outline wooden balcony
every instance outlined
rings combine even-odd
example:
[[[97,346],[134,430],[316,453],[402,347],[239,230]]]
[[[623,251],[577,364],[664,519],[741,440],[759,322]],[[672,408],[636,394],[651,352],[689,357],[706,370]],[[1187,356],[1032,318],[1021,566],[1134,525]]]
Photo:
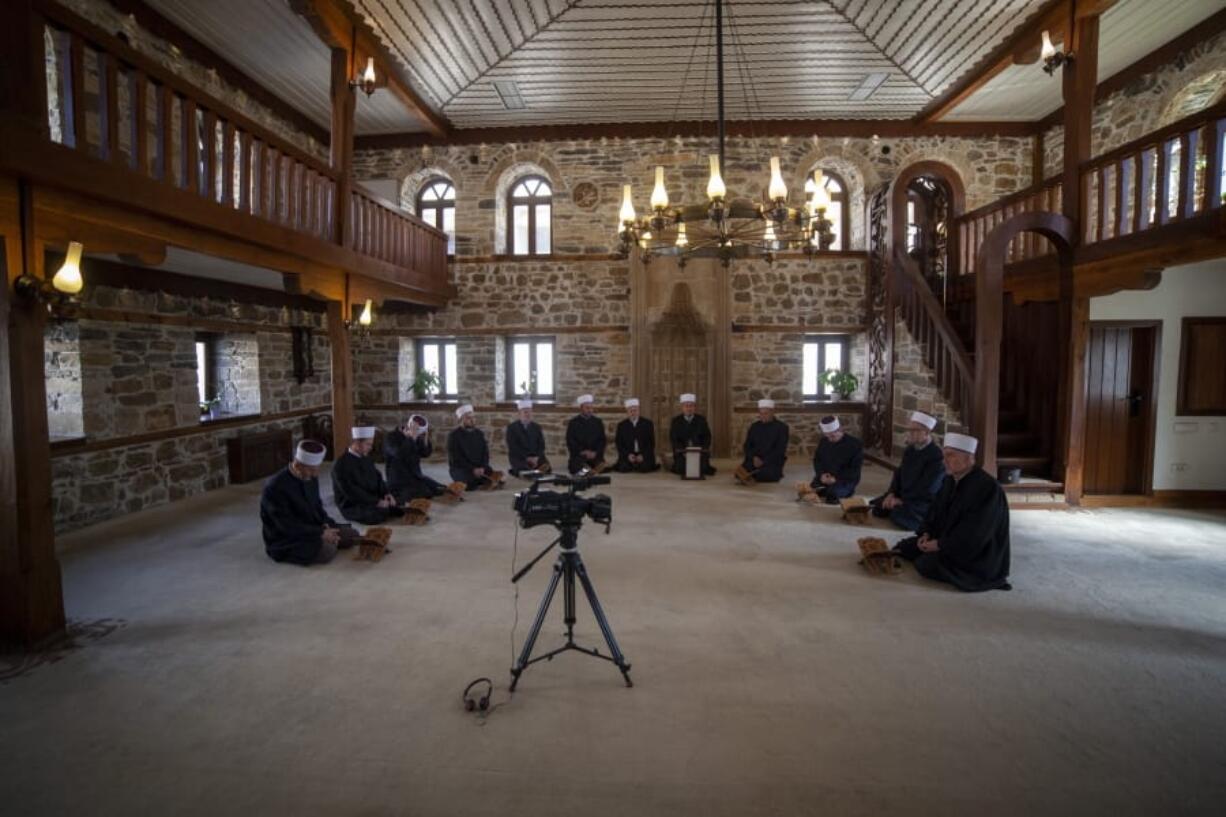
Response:
[[[0,168],[44,191],[35,201],[47,209],[34,213],[55,231],[89,233],[82,221],[132,235],[134,241],[171,244],[297,273],[299,289],[335,298],[358,291],[363,297],[392,298],[438,305],[454,294],[446,264],[446,235],[393,205],[355,188],[325,162],[203,90],[192,86],[152,59],[65,8],[47,0],[34,4],[45,34],[34,48],[45,56],[48,84],[58,92],[42,128],[14,116],[0,121]]]

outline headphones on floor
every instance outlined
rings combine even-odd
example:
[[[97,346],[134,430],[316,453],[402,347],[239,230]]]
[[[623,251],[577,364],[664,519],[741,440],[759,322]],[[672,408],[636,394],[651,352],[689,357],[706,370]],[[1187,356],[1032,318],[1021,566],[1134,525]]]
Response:
[[[463,699],[465,710],[469,712],[479,711],[482,712],[489,710],[493,691],[493,685],[490,679],[483,677],[470,682],[463,692]],[[472,697],[469,694],[472,688],[483,683],[486,687],[486,692],[478,698]]]

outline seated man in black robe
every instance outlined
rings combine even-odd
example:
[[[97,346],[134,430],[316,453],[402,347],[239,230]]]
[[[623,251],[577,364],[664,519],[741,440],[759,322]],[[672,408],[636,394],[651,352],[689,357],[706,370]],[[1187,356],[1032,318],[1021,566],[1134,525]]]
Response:
[[[267,555],[275,561],[304,565],[329,562],[335,555],[342,536],[339,526],[325,511],[320,498],[318,478],[319,468],[327,452],[322,443],[305,439],[297,448],[293,461],[266,482],[261,493],[260,514]]]
[[[518,418],[507,426],[505,435],[510,464],[509,470],[512,475],[519,476],[521,472],[530,471],[551,472],[551,467],[545,452],[545,441],[542,429],[533,420],[532,401],[527,399],[517,400]]]
[[[853,495],[860,481],[863,462],[863,446],[860,440],[844,432],[837,417],[827,415],[821,419],[819,425],[823,436],[814,454],[814,477],[811,484],[818,496],[828,504],[838,504],[839,500]]]
[[[629,398],[624,403],[628,416],[618,424],[615,434],[615,444],[618,455],[614,470],[624,473],[635,472],[644,473],[657,471],[659,467],[654,451],[654,426],[651,420],[640,416],[640,401],[636,398]]]
[[[911,414],[906,436],[907,446],[885,494],[870,501],[874,517],[888,518],[898,527],[913,531],[918,530],[944,480],[945,470],[941,448],[932,440],[932,431],[938,420],[927,414],[916,411]]]
[[[341,513],[346,519],[368,525],[382,524],[390,518],[398,518],[404,515],[404,510],[392,495],[371,454],[375,427],[353,427],[350,447],[335,462],[332,471],[333,497]]]
[[[947,475],[917,535],[901,540],[894,548],[902,557],[914,563],[919,573],[927,578],[948,583],[963,591],[974,592],[996,589],[1009,590],[1010,552],[1008,504],[1004,492],[996,480],[975,464],[976,438],[949,432],[945,437],[943,455]]]
[[[466,404],[457,408],[455,413],[460,424],[448,435],[448,455],[450,476],[454,481],[464,483],[467,490],[490,487],[495,487],[495,481],[500,480],[500,476],[491,468],[489,449],[484,433],[476,426],[474,411],[472,405]]]
[[[790,430],[786,424],[774,417],[775,402],[770,399],[763,399],[758,402],[758,418],[748,429],[744,446],[744,457],[740,468],[737,472],[736,479],[739,484],[749,484],[755,482],[779,482],[783,476],[783,469],[787,456]]]
[[[384,453],[389,491],[401,506],[415,499],[432,499],[442,496],[447,487],[423,473],[420,463],[432,454],[433,450],[426,418],[415,414],[402,428],[393,430],[386,436]]]
[[[569,421],[566,434],[566,443],[569,455],[568,464],[568,472],[573,475],[586,468],[598,474],[606,468],[605,455],[607,440],[603,421],[594,415],[594,396],[586,393],[576,400],[581,412]]]
[[[670,425],[670,444],[673,454],[672,472],[685,477],[685,449],[692,447],[701,448],[701,472],[703,477],[716,475],[716,470],[710,463],[710,451],[712,443],[712,433],[705,417],[696,413],[696,394],[687,393],[680,396],[682,413],[673,418]]]

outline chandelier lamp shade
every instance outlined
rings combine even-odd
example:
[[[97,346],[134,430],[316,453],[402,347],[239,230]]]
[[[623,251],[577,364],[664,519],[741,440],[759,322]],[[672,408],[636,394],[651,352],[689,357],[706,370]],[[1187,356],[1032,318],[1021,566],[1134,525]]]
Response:
[[[791,207],[778,156],[771,157],[765,200],[758,202],[730,199],[723,175],[725,168],[725,117],[723,40],[723,0],[714,0],[715,11],[716,81],[718,152],[710,154],[706,204],[671,206],[663,166],[656,166],[649,213],[639,218],[634,206],[632,184],[624,184],[622,205],[619,212],[618,253],[624,257],[636,251],[644,261],[658,255],[677,256],[681,264],[691,257],[718,257],[726,266],[733,258],[760,257],[772,262],[780,251],[802,251],[809,255],[829,249],[835,239],[832,221],[826,217],[831,201],[820,169],[803,185],[807,199],[802,207]]]

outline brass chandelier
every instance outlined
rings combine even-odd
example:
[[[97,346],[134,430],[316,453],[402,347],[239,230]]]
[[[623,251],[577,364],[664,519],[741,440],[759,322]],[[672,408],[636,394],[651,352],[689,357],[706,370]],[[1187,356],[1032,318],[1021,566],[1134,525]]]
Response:
[[[619,215],[618,252],[623,258],[637,250],[644,262],[657,255],[674,255],[682,266],[692,257],[717,257],[727,266],[733,258],[759,256],[772,263],[779,251],[802,251],[809,256],[834,244],[833,223],[825,216],[831,202],[821,170],[805,182],[806,204],[800,208],[788,206],[788,188],[782,179],[779,156],[770,158],[770,177],[765,201],[758,203],[729,199],[723,178],[726,140],[723,44],[723,0],[714,0],[715,18],[718,154],[709,155],[710,174],[707,186],[708,203],[671,208],[662,166],[655,167],[655,184],[650,198],[651,214],[639,219],[633,204],[631,183],[623,186],[623,203]]]

